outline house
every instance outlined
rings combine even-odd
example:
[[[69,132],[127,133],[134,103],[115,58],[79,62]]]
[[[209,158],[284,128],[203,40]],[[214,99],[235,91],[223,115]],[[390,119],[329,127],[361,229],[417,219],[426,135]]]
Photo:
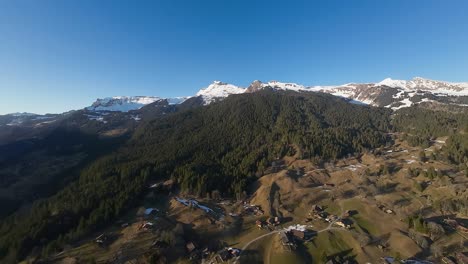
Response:
[[[342,219],[337,221],[336,220],[335,224],[341,227],[349,229],[350,227],[351,229],[351,226],[350,221],[345,220],[347,219]]]
[[[197,248],[195,243],[193,242],[188,242],[186,245],[187,252],[190,253],[191,253]]]
[[[271,225],[269,226],[274,225],[274,218],[273,217],[269,217],[269,219],[268,217],[266,221],[267,225]]]
[[[279,217],[269,217],[266,221],[266,223],[270,226],[276,226],[280,224],[280,220]]]
[[[107,240],[107,235],[105,235],[104,233],[95,238],[95,242],[101,245],[105,243]]]
[[[326,219],[328,217],[328,213],[324,212],[321,212],[316,215],[316,216],[321,219]]]
[[[316,212],[320,212],[324,211],[323,207],[319,205],[313,205],[312,208],[313,211]]]
[[[323,187],[335,187],[335,184],[329,183],[324,183]]]
[[[253,214],[259,216],[264,214],[263,210],[259,207],[261,206],[245,204],[244,207],[244,212],[248,214]]]
[[[385,212],[385,213],[390,214],[394,214],[394,211],[390,209],[386,209]]]
[[[343,213],[343,217],[350,217],[358,213],[357,212],[356,210],[346,210],[344,214]]]
[[[256,220],[256,226],[261,229],[262,229],[264,225],[262,221],[260,220]]]
[[[337,220],[338,218],[338,216],[330,214],[329,216],[325,218],[325,221],[330,222],[330,223]]]
[[[301,240],[305,240],[306,239],[306,235],[305,231],[297,230],[293,229],[291,232],[294,238]]]
[[[315,216],[319,213],[324,211],[324,208],[318,205],[313,205],[309,213],[310,216]]]
[[[278,225],[282,222],[281,221],[279,217],[277,215],[274,219],[275,224]]]

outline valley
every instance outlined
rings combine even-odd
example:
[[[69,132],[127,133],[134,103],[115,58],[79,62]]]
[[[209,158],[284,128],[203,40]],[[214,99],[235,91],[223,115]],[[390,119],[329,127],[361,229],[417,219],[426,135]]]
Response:
[[[199,203],[193,204],[180,199],[180,194],[170,194],[168,187],[150,188],[144,202],[110,227],[97,232],[117,237],[104,246],[97,244],[91,237],[76,245],[71,246],[47,260],[52,263],[79,263],[92,260],[98,263],[140,263],[152,258],[164,258],[169,262],[190,263],[189,258],[204,263],[218,263],[219,253],[224,247],[239,249],[241,253],[226,260],[227,263],[323,263],[323,259],[339,261],[334,263],[382,263],[384,257],[398,259],[429,259],[438,262],[440,258],[452,255],[467,247],[468,232],[452,228],[444,223],[444,219],[454,219],[464,226],[468,221],[466,213],[450,209],[436,202],[456,198],[467,200],[466,176],[451,164],[437,160],[420,158],[421,150],[429,158],[434,151],[443,147],[446,138],[437,138],[429,148],[412,147],[400,140],[401,134],[391,134],[395,139],[395,143],[374,153],[368,153],[318,165],[291,155],[275,161],[269,172],[250,185],[252,195],[239,201],[223,199],[222,194],[212,192],[210,198],[195,198]],[[281,233],[287,230],[306,230],[307,239],[298,238],[293,235],[294,247],[282,245]],[[408,226],[408,219],[420,215],[428,229],[423,231]],[[349,228],[338,225],[336,220],[328,222],[318,216],[321,211],[347,221]],[[423,175],[411,175],[413,170],[427,171],[433,169],[438,173],[434,179]],[[142,208],[156,208],[157,212],[148,216],[142,214]],[[279,224],[266,224],[269,217],[279,217]],[[158,248],[154,245],[159,241],[167,242],[167,247]],[[186,247],[189,243],[197,245],[190,253]],[[153,223],[150,228],[140,228],[145,223]],[[418,184],[424,186],[423,191],[413,187]],[[172,234],[163,233],[172,228]],[[259,212],[249,209],[258,207]],[[257,227],[260,220],[262,227]]]

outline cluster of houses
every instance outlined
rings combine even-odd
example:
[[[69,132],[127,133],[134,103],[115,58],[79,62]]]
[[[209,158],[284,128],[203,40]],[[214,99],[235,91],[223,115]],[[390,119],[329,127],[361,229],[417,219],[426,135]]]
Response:
[[[382,211],[388,214],[394,214],[396,213],[392,210],[388,208],[383,205],[378,205],[378,208]]]
[[[249,215],[251,215],[260,216],[264,214],[264,212],[261,208],[261,207],[257,205],[253,205],[246,203],[244,203],[243,208],[243,213]]]
[[[224,263],[231,259],[239,256],[241,251],[240,249],[229,247],[224,248],[218,251],[211,251],[208,247],[201,249],[196,243],[192,241],[188,241],[185,246],[188,255],[190,260],[196,262],[196,263],[203,259],[202,263],[208,263],[213,264],[220,263]],[[163,241],[158,240],[153,242],[153,248],[164,248],[169,245]],[[205,260],[210,257],[214,252],[214,256],[208,261]]]
[[[324,207],[323,207],[319,205],[313,205],[309,213],[309,217],[310,217],[313,219],[320,219],[324,220],[328,217],[328,213],[326,211],[325,213]]]
[[[256,222],[256,226],[261,229],[265,228],[266,227],[273,227],[277,226],[281,223],[281,219],[278,217],[270,217],[266,219],[266,221],[257,220]]]
[[[349,217],[356,213],[356,212],[351,210],[347,210],[343,215],[342,217],[335,215],[327,213],[323,207],[319,205],[313,205],[309,213],[309,220],[314,219],[319,219],[329,223],[333,223],[338,226],[345,228],[351,228],[352,222],[348,217]]]

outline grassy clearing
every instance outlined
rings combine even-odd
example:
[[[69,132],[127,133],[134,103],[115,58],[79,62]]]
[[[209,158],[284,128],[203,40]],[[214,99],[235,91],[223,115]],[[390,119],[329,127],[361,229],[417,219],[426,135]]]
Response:
[[[357,214],[359,215],[352,216],[351,219],[353,220],[355,228],[358,229],[362,230],[362,232],[367,233],[373,236],[377,236],[379,233],[375,225],[369,220],[361,215]]]
[[[271,257],[270,263],[273,264],[294,264],[305,263],[304,259],[299,255],[294,253],[295,252],[284,252],[286,253],[276,254]]]
[[[345,242],[346,240],[341,233],[337,232],[333,232],[327,231],[329,232],[322,232],[309,243],[306,244],[307,249],[313,260],[316,261],[320,260],[321,255],[325,252],[328,256],[342,252],[348,251],[352,248]]]

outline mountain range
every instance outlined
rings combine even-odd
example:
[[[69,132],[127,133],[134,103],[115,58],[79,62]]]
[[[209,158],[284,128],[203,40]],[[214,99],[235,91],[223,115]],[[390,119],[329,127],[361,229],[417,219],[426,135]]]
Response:
[[[242,87],[231,84],[215,81],[192,96],[168,98],[153,96],[120,96],[98,99],[88,107],[59,114],[51,114],[39,115],[31,113],[16,113],[4,115],[0,115],[0,145],[12,141],[37,135],[44,131],[48,131],[59,126],[69,126],[79,127],[81,130],[113,135],[124,133],[143,120],[150,120],[164,114],[176,111],[177,108],[181,108],[206,105],[220,101],[227,97],[232,95],[257,92],[261,90],[284,91],[293,91],[299,93],[327,93],[341,98],[347,102],[387,108],[395,110],[416,105],[428,108],[440,107],[461,108],[468,106],[468,83],[458,83],[437,81],[416,77],[410,80],[394,80],[389,78],[377,83],[350,83],[334,86],[309,86],[293,83],[274,81],[264,82],[256,80],[247,87]]]
[[[139,109],[143,106],[159,100],[167,100],[169,104],[179,104],[192,97],[201,97],[205,105],[233,94],[250,93],[263,89],[284,90],[290,90],[300,92],[323,92],[353,100],[353,102],[396,109],[410,106],[415,103],[428,102],[434,101],[435,102],[465,105],[468,94],[468,83],[454,83],[442,81],[437,81],[416,77],[409,81],[401,80],[394,80],[389,78],[377,83],[351,83],[335,86],[306,86],[295,83],[288,83],[276,81],[262,82],[257,80],[253,82],[246,88],[226,83],[219,81],[215,81],[207,87],[202,89],[193,96],[170,98],[164,98],[148,96],[122,97],[116,97],[99,99],[87,110],[102,111],[126,111]]]

